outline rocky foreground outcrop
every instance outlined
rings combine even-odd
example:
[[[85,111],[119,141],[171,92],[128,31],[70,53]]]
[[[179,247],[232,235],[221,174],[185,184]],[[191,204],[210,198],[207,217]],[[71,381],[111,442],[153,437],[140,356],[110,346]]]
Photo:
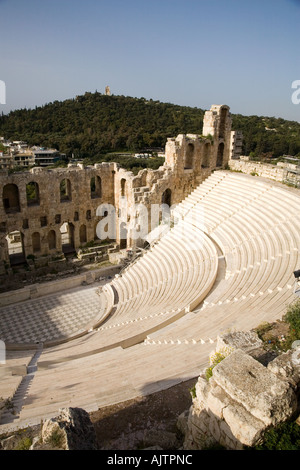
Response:
[[[56,442],[61,449],[68,450],[97,450],[96,436],[93,424],[92,424],[88,413],[84,410],[80,408],[65,408],[60,410],[60,413],[58,417],[45,421],[42,427],[41,436],[42,443]]]
[[[193,390],[192,406],[179,416],[177,423],[181,435],[160,428],[156,422],[152,422],[153,409],[149,409],[149,422],[145,423],[145,412],[140,418],[145,428],[132,429],[129,436],[120,432],[118,448],[126,449],[128,443],[130,449],[141,448],[161,450],[201,450],[220,445],[224,448],[238,450],[255,446],[262,442],[266,431],[290,419],[296,419],[299,414],[300,406],[300,348],[296,347],[285,353],[278,355],[264,349],[262,342],[254,332],[235,332],[224,335],[218,339],[216,349],[210,356],[211,369],[207,368],[200,375]],[[65,408],[60,410],[57,417],[45,421],[35,429],[27,429],[27,441],[18,433],[1,439],[0,448],[4,450],[16,449],[47,450],[102,450],[103,446],[97,437],[95,428],[89,414],[81,408]],[[164,410],[163,402],[159,409],[162,415]],[[121,424],[116,417],[116,427]],[[169,393],[174,395],[175,391],[170,389]],[[135,442],[140,442],[139,446],[135,448]],[[176,398],[182,400],[182,393]],[[220,361],[215,365],[216,356]],[[126,419],[131,420],[130,412]],[[300,416],[296,422],[300,425]]]
[[[180,425],[185,432],[184,448],[199,450],[214,445],[219,444],[228,449],[242,449],[246,446],[254,446],[261,442],[265,431],[297,415],[299,411],[300,361],[300,349],[292,350],[275,358],[269,355],[269,362],[262,347],[261,342],[255,333],[240,333],[228,334],[219,339],[216,350],[211,358],[217,354],[223,354],[224,358],[212,370],[212,376],[208,379],[203,372],[196,383],[192,406],[187,414],[181,416]]]
[[[27,429],[27,437],[22,437],[22,433],[17,433],[1,440],[0,445],[1,450],[97,450],[97,443],[95,430],[88,413],[83,408],[64,408],[59,410],[59,414],[56,418],[52,418],[44,421],[38,428]]]

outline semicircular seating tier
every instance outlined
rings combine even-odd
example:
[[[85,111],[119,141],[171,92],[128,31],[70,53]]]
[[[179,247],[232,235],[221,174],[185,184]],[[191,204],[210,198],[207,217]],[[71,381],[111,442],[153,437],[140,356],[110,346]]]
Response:
[[[231,328],[249,330],[262,322],[280,319],[285,312],[288,304],[295,300],[293,292],[294,284],[293,272],[300,266],[300,200],[298,191],[285,190],[282,186],[259,178],[221,171],[216,174],[215,179],[209,178],[175,209],[174,216],[190,223],[192,221],[217,243],[224,256],[223,275],[215,289],[208,295],[203,303],[194,313],[175,323],[169,329],[148,337],[147,339],[167,341],[211,338]]]
[[[99,317],[99,324],[87,335],[43,350],[38,361],[38,366],[19,417],[23,420],[52,414],[62,406],[81,406],[89,410],[102,406],[119,402],[165,388],[188,378],[196,377],[207,364],[208,355],[218,335],[233,329],[248,330],[257,326],[263,321],[273,321],[281,318],[288,304],[294,300],[294,271],[300,268],[300,192],[260,178],[227,171],[216,171],[173,210],[175,226],[147,252],[103,289],[99,298],[99,303],[103,300],[107,306]]]
[[[218,272],[218,255],[216,247],[209,237],[200,229],[188,223],[183,222],[178,224],[173,228],[156,244],[149,249],[120,275],[116,275],[113,281],[105,286],[100,293],[99,305],[104,303],[107,307],[98,319],[95,337],[87,341],[79,339],[71,342],[70,346],[75,354],[77,342],[79,352],[108,349],[119,346],[127,347],[142,341],[152,332],[169,324],[192,310],[203,301],[213,286]],[[62,345],[61,350],[65,351],[66,346]],[[59,351],[61,347],[57,346],[54,350]]]

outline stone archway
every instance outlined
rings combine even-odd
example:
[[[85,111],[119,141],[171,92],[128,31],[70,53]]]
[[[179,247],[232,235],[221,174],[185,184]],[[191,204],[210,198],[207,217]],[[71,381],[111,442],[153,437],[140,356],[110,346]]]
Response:
[[[38,205],[40,204],[39,185],[36,182],[32,181],[26,185],[26,190],[27,206]]]
[[[101,198],[102,196],[102,182],[100,177],[99,176],[95,176],[91,178],[90,183],[91,198],[93,199],[96,198]]]
[[[79,232],[79,236],[80,244],[84,244],[87,243],[87,229],[85,224],[82,224],[80,227]]]
[[[184,167],[184,169],[193,169],[194,165],[194,153],[195,151],[194,144],[190,143],[187,146],[185,154]]]
[[[210,161],[211,149],[211,145],[208,141],[204,146],[202,162],[202,168],[209,168],[210,166]]]
[[[218,147],[217,160],[216,165],[217,167],[221,167],[223,166],[224,148],[224,144],[225,143],[221,142]]]
[[[64,254],[72,253],[75,251],[75,247],[74,236],[75,229],[73,224],[68,222],[64,222],[60,228],[61,238],[62,250]]]
[[[53,250],[56,249],[56,232],[54,230],[50,230],[48,234],[48,244],[49,250]]]
[[[72,192],[71,183],[69,179],[65,178],[66,179],[61,180],[60,185],[60,202],[72,201]]]
[[[38,232],[34,232],[32,235],[32,245],[33,253],[39,253],[41,250],[41,246],[40,233]]]
[[[168,188],[162,193],[161,203],[164,204],[169,205],[167,206],[171,207],[172,197],[172,192],[170,188]]]
[[[124,178],[122,178],[120,183],[121,187],[121,197],[125,197],[126,195],[126,179]]]
[[[16,231],[10,232],[6,237],[8,248],[8,252],[10,264],[11,266],[21,264],[25,262],[26,261],[25,257],[24,242],[24,237],[23,233],[17,230]]]
[[[2,195],[3,199],[3,205],[6,213],[9,213],[20,212],[20,207],[19,190],[17,185],[13,184],[8,184],[3,187],[3,191]]]
[[[120,225],[120,249],[126,249],[127,247],[127,227],[125,222],[122,222]]]

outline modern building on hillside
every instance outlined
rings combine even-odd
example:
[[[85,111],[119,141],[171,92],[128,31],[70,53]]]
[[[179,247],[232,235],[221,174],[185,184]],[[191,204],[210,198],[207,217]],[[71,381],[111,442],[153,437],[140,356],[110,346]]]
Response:
[[[59,161],[64,161],[66,160],[66,156],[65,154],[61,154],[58,150],[54,149],[37,148],[33,150],[34,160],[34,164],[37,166],[48,166],[53,164]]]
[[[11,155],[4,153],[5,152],[0,152],[0,169],[9,169],[13,167],[14,165],[13,160],[11,156]]]

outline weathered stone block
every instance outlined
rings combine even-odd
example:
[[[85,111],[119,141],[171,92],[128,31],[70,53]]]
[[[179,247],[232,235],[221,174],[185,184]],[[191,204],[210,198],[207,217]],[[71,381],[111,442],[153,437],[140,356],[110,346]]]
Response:
[[[230,400],[229,398],[225,393],[223,389],[218,386],[214,387],[211,387],[207,394],[206,401],[205,403],[207,408],[216,416],[221,419],[223,419],[223,410],[230,404]]]
[[[216,352],[222,351],[227,349],[231,351],[238,349],[240,349],[247,353],[249,353],[255,349],[262,347],[263,343],[255,332],[250,331],[248,332],[236,331],[238,332],[234,332],[222,335],[222,336],[217,338]]]
[[[282,378],[288,380],[293,386],[298,386],[300,382],[300,348],[297,348],[282,354],[276,358],[268,364],[268,370]]]
[[[185,436],[188,430],[188,419],[190,410],[188,409],[181,413],[178,418],[176,425],[180,432]]]
[[[296,396],[290,385],[286,382],[282,380],[261,364],[241,350],[236,350],[213,369],[213,377],[217,384],[234,400],[238,403],[243,405],[247,411],[266,425],[274,425],[290,417],[296,409]]]
[[[228,432],[234,436],[240,443],[247,446],[251,446],[255,445],[262,435],[266,426],[263,422],[257,419],[248,412],[246,411],[244,407],[239,405],[236,403],[232,403],[223,410],[224,419],[228,427]]]

